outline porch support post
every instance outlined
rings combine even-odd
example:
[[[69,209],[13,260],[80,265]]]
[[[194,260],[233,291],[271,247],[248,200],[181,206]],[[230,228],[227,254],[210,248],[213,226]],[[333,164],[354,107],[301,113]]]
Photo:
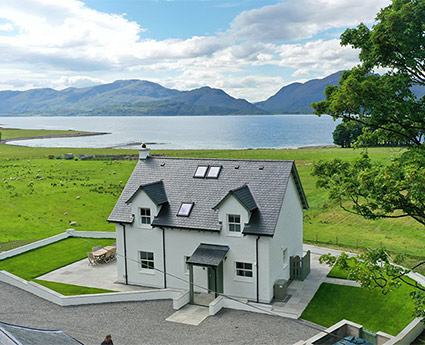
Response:
[[[194,294],[193,277],[193,266],[192,264],[188,264],[189,272],[189,297],[190,299],[189,301],[192,305],[194,302]]]

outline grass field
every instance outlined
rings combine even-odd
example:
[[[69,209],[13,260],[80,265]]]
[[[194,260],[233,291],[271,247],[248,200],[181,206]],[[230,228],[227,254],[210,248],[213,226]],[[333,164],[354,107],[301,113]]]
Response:
[[[94,246],[90,241],[97,245],[106,246],[110,245],[116,240],[112,239],[90,239],[72,238],[68,238],[40,248],[35,249],[19,255],[5,259],[0,261],[0,270],[5,270],[26,280],[33,280],[42,275],[80,260],[84,259]]]
[[[9,248],[56,234],[70,227],[70,222],[77,221],[76,230],[113,231],[114,225],[108,224],[106,220],[131,173],[136,162],[132,161],[95,161],[51,160],[47,159],[48,155],[62,155],[67,152],[91,154],[105,154],[138,153],[133,150],[54,148],[34,148],[0,145],[0,247]],[[345,212],[328,201],[326,191],[315,189],[316,178],[311,175],[313,164],[319,160],[338,158],[351,161],[360,156],[360,150],[334,148],[308,148],[304,149],[216,150],[172,150],[152,151],[152,153],[171,156],[258,159],[294,159],[297,165],[310,207],[305,213],[304,230],[304,242],[359,248],[383,246],[395,252],[405,252],[412,256],[425,257],[425,235],[421,226],[408,219],[371,221]],[[391,157],[399,154],[401,150],[397,148],[372,148],[367,150],[372,158],[378,161],[388,161]],[[54,226],[48,225],[33,218],[30,214]],[[20,136],[19,131],[14,134]]]
[[[384,296],[379,290],[374,290],[370,291],[354,287],[323,283],[300,318],[328,327],[343,319],[347,319],[353,322],[361,324],[366,328],[375,332],[382,331],[392,335],[396,335],[414,319],[412,312],[414,309],[414,305],[409,295],[412,288],[405,286],[395,290]]]

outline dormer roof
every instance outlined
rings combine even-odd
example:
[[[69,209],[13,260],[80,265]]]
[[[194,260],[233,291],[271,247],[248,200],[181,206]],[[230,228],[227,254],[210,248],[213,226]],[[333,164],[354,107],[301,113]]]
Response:
[[[234,196],[241,204],[244,207],[250,212],[252,212],[258,208],[257,204],[254,198],[248,185],[244,184],[246,185],[230,190],[226,195],[218,204],[213,207],[213,209],[218,209],[223,203],[226,200],[231,196]]]
[[[130,178],[107,221],[131,224],[134,220],[132,208],[130,204],[137,192],[143,189],[158,204],[163,204],[158,214],[152,221],[151,225],[168,229],[187,229],[220,232],[222,226],[219,220],[218,212],[214,209],[228,194],[233,195],[249,210],[253,210],[249,222],[244,228],[243,233],[255,235],[273,236],[291,175],[297,187],[298,194],[304,208],[308,207],[295,166],[294,161],[217,159],[149,157],[145,160],[138,162]],[[194,174],[198,166],[221,166],[219,178],[194,178]],[[183,217],[177,215],[182,203],[194,203],[189,216]]]
[[[145,190],[144,191],[153,202],[158,206],[168,202],[167,196],[165,190],[163,181],[158,181],[156,182],[150,183],[142,185],[139,186],[130,197],[126,202],[126,204],[130,204],[141,190]]]

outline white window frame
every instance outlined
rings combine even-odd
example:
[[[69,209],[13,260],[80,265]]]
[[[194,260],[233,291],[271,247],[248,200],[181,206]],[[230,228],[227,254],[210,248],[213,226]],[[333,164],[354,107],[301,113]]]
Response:
[[[288,254],[288,248],[284,248],[282,251],[283,268],[284,269],[286,269],[287,268],[289,263],[287,262],[289,261]]]
[[[236,261],[235,262],[234,266],[235,272],[235,280],[243,281],[247,282],[251,282],[253,281],[254,273],[254,264],[250,262]],[[252,276],[246,275],[239,275],[240,272],[250,272]],[[247,268],[246,265],[250,265],[251,267],[252,268]],[[243,266],[238,268],[238,264]]]
[[[152,221],[152,212],[150,208],[139,208],[140,226],[145,227],[150,226]],[[143,214],[142,215],[142,211],[149,211],[149,215]],[[149,221],[146,223],[143,222],[143,218]]]
[[[189,274],[189,267],[187,263],[187,260],[191,257],[189,256],[185,256],[183,257],[184,259],[184,272],[185,274]]]
[[[155,271],[155,257],[154,252],[144,251],[139,251],[139,264],[140,270],[144,272],[148,272],[153,274]],[[142,259],[142,253],[151,254],[152,254],[152,259],[148,258]],[[145,262],[145,266],[147,266],[148,267],[143,267],[143,262]]]
[[[241,219],[242,219],[241,215],[233,214],[227,214],[227,232],[229,235],[236,236],[241,236],[242,232],[242,224]],[[239,222],[234,222],[236,221],[231,222],[230,219],[230,217],[239,217]],[[239,231],[234,231],[230,230],[231,228],[231,226],[239,226]]]

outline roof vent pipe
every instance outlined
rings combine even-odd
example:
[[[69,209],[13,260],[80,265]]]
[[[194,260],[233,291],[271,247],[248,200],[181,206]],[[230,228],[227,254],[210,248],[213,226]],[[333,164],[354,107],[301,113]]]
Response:
[[[146,144],[144,143],[143,142],[139,150],[139,160],[146,160],[149,156],[150,149],[146,147]]]

